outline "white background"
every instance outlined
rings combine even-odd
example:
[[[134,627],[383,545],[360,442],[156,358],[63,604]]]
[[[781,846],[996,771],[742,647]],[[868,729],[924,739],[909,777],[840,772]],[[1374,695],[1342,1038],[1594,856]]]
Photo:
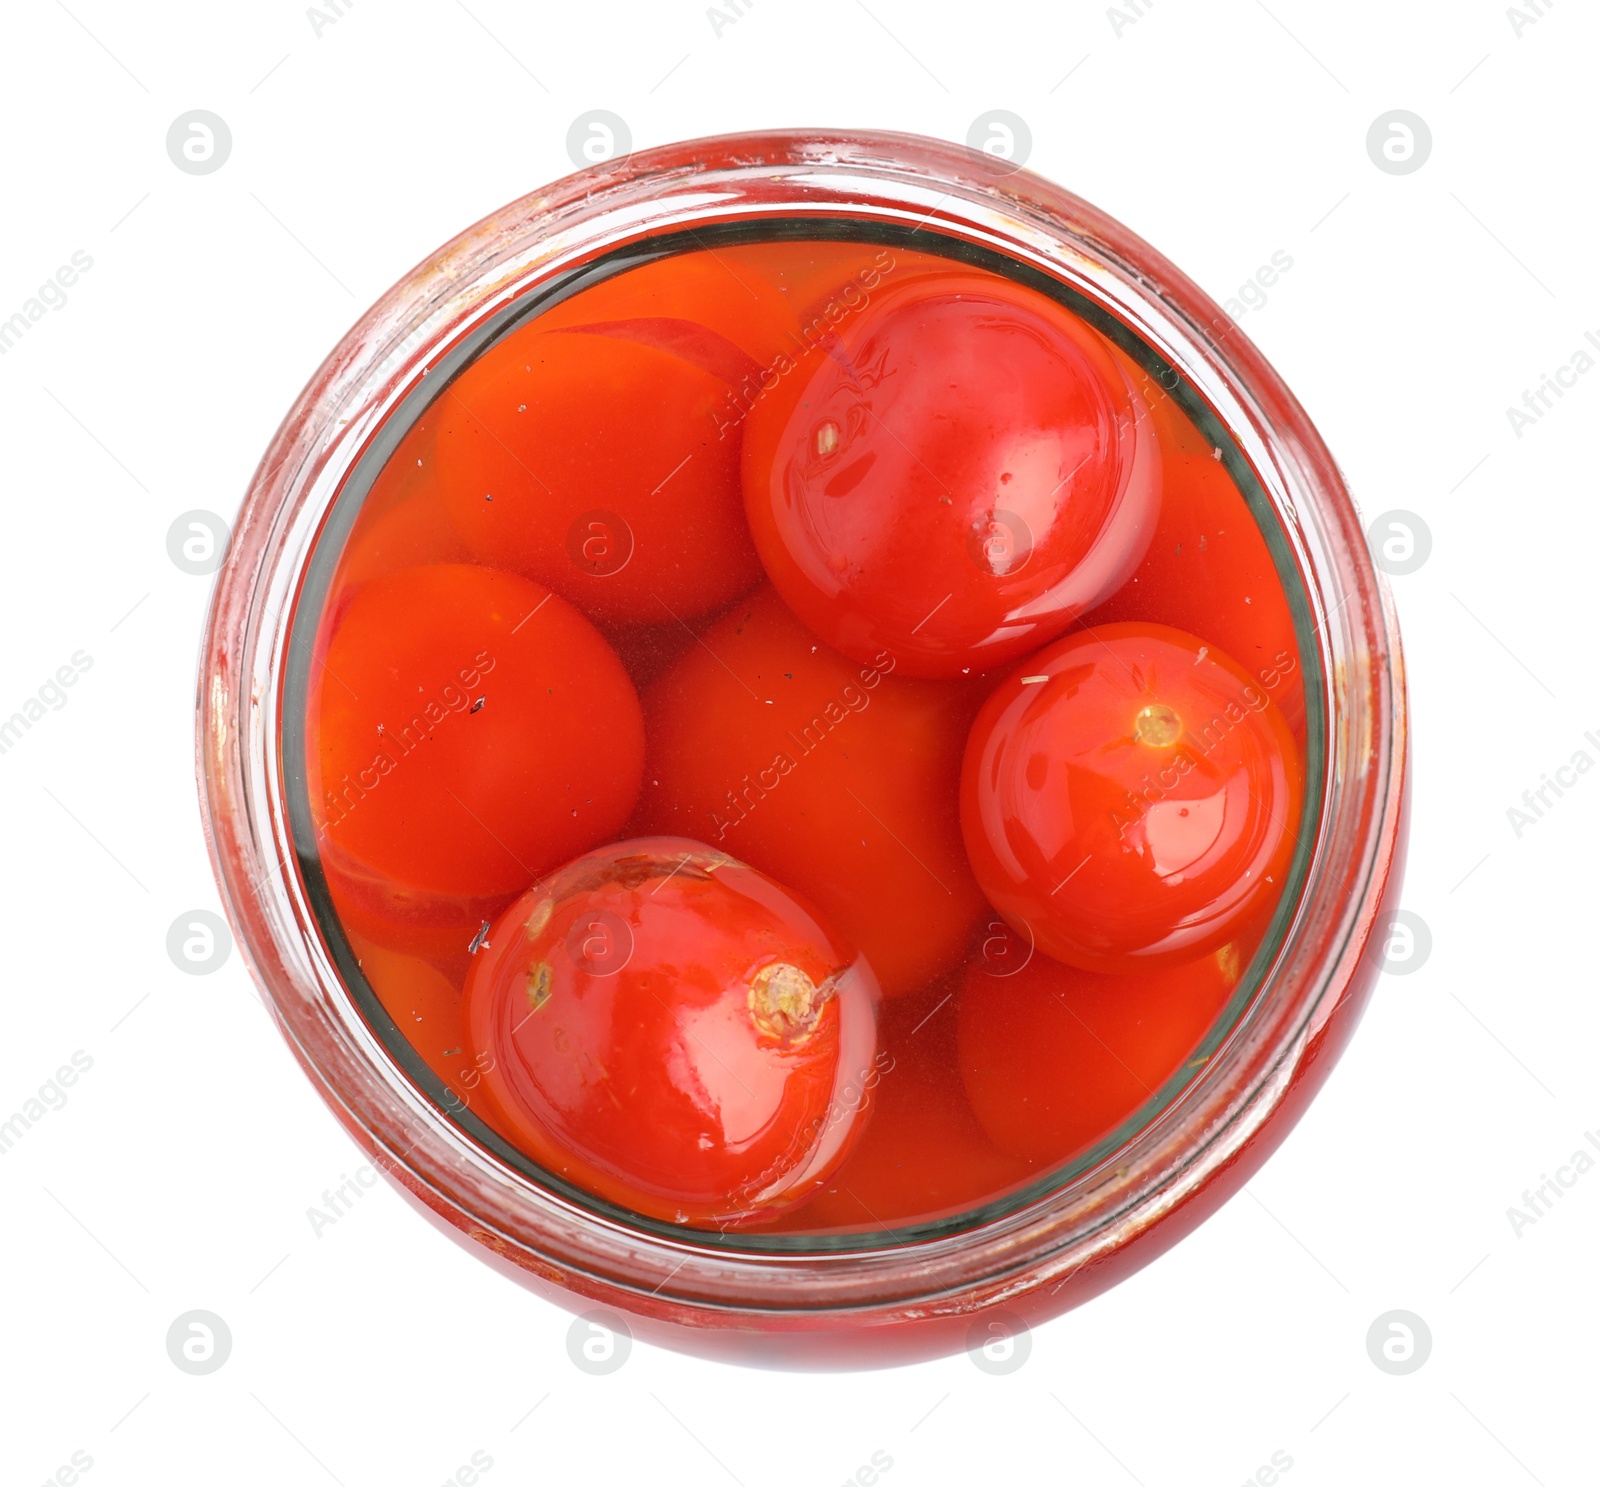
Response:
[[[0,1159],[0,1480],[28,1487],[86,1451],[89,1483],[442,1484],[478,1450],[494,1458],[485,1480],[835,1485],[886,1451],[886,1486],[1011,1481],[1232,1487],[1286,1452],[1288,1484],[1593,1482],[1598,1171],[1517,1234],[1506,1212],[1600,1128],[1594,918],[1600,772],[1586,775],[1519,838],[1506,810],[1600,731],[1594,620],[1597,373],[1517,436],[1505,412],[1600,330],[1594,239],[1596,13],[1578,3],[1526,4],[1520,33],[1499,0],[1154,3],[993,5],[946,12],[901,0],[760,0],[716,30],[699,0],[533,8],[502,0],[361,1],[318,29],[299,3],[155,4],[11,4],[2,23],[0,321],[80,249],[94,265],[0,360],[5,530],[0,570],[0,715],[8,715],[80,649],[94,665],[0,761],[5,967],[0,1119],[18,1109],[78,1049],[94,1067]],[[194,666],[209,584],[168,561],[168,524],[193,507],[233,516],[256,459],[300,386],[360,311],[415,261],[481,214],[568,171],[568,125],[593,107],[621,114],[638,146],[760,125],[866,125],[961,139],[982,111],[1004,107],[1029,122],[1035,167],[1128,222],[1223,300],[1281,249],[1294,264],[1242,323],[1294,386],[1338,455],[1368,518],[1396,507],[1422,516],[1434,539],[1428,563],[1394,583],[1408,649],[1416,739],[1408,905],[1432,930],[1432,956],[1411,975],[1386,975],[1352,1047],[1305,1121],[1244,1193],[1171,1254],[1099,1300],[1039,1330],[1019,1372],[990,1378],[964,1356],[879,1374],[795,1377],[730,1369],[638,1346],[619,1373],[589,1378],[567,1359],[567,1315],[501,1280],[378,1186],[318,1237],[306,1211],[361,1162],[256,1004],[239,951],[209,977],[182,975],[164,949],[174,919],[218,902],[201,842],[192,766]],[[191,1378],[167,1359],[168,1324],[193,1307],[225,1317],[234,1349],[218,1373]],[[213,175],[182,174],[164,149],[171,121],[201,107],[231,125],[233,154]],[[1395,107],[1428,121],[1433,154],[1415,174],[1387,175],[1366,154],[1368,125]],[[1391,1377],[1367,1357],[1368,1325],[1398,1307],[1427,1321],[1433,1352],[1418,1372]]]

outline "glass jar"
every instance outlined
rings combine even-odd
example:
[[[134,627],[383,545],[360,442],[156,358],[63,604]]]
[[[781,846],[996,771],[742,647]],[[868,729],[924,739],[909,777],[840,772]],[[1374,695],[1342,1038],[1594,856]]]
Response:
[[[1393,610],[1339,471],[1303,410],[1258,351],[1191,281],[1125,228],[1064,191],[985,153],[902,134],[785,132],[726,136],[644,151],[562,180],[483,219],[417,268],[364,315],[319,369],[281,426],[250,487],[215,594],[202,655],[198,716],[199,783],[209,847],[230,920],[286,1039],[326,1101],[376,1163],[431,1217],[526,1284],[577,1311],[601,1304],[629,1314],[634,1332],[669,1346],[755,1363],[866,1366],[957,1350],[1077,1305],[1161,1253],[1240,1187],[1288,1132],[1348,1039],[1378,971],[1377,922],[1397,894],[1404,841],[1406,729],[1402,661]],[[336,553],[360,502],[348,494],[392,449],[409,418],[508,321],[675,243],[709,247],[753,232],[771,237],[857,235],[991,264],[1055,293],[1144,364],[1215,441],[1270,544],[1295,606],[1307,681],[1307,758],[1313,825],[1274,930],[1199,1071],[1112,1143],[1007,1201],[945,1223],[876,1234],[717,1234],[638,1221],[541,1179],[528,1162],[512,1162],[397,1046],[318,920],[313,845],[294,806],[305,785],[284,736],[305,702],[293,662],[305,608],[315,605],[318,554]]]

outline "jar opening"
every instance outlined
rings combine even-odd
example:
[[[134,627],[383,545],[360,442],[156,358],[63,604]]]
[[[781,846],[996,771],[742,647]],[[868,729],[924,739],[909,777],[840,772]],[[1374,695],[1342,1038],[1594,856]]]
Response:
[[[840,213],[718,221],[645,235],[527,290],[482,320],[435,361],[382,422],[342,481],[306,562],[291,616],[282,672],[280,762],[288,822],[306,900],[340,979],[373,1036],[419,1094],[462,1134],[525,1179],[599,1218],[666,1238],[751,1254],[816,1254],[878,1250],[945,1238],[987,1225],[1098,1176],[1134,1138],[1169,1113],[1221,1049],[1246,1027],[1270,990],[1271,974],[1305,889],[1325,805],[1327,758],[1326,684],[1312,598],[1279,510],[1241,445],[1182,371],[1135,330],[1086,294],[1020,259],[938,229]],[[422,1056],[372,983],[332,888],[313,788],[315,740],[310,735],[331,604],[338,602],[340,573],[376,485],[414,431],[475,363],[560,307],[635,270],[679,257],[785,243],[856,244],[994,273],[1049,298],[1093,329],[1165,399],[1237,494],[1239,517],[1251,521],[1268,551],[1293,631],[1296,655],[1288,670],[1268,687],[1281,705],[1292,696],[1303,737],[1305,786],[1292,856],[1270,917],[1242,952],[1232,943],[1215,952],[1231,989],[1189,1054],[1125,1116],[1065,1159],[1018,1177],[986,1200],[887,1223],[841,1221],[808,1230],[803,1206],[781,1228],[688,1227],[612,1203],[535,1161],[476,1111],[470,1093],[451,1084]],[[574,561],[597,575],[620,571],[629,554],[600,512],[581,534]],[[1138,713],[1133,736],[1153,752],[1175,746],[1183,723],[1171,706],[1157,701]],[[1002,521],[980,545],[993,573],[1015,571],[1026,556],[1013,530]],[[1020,958],[1039,953],[995,921],[992,975],[1011,976]],[[836,459],[849,442],[849,428],[833,415],[818,421],[812,448],[817,460]],[[463,723],[481,705],[463,692]],[[700,356],[726,355],[722,348],[701,346]]]

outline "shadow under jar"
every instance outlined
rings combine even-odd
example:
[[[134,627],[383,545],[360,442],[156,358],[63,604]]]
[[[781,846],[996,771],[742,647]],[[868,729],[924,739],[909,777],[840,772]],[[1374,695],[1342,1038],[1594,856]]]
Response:
[[[733,1360],[789,1366],[875,1366],[976,1346],[1076,1305],[1160,1253],[1235,1192],[1290,1129],[1348,1038],[1376,974],[1374,924],[1398,891],[1404,834],[1405,693],[1395,620],[1336,465],[1283,383],[1216,305],[1146,244],[1072,195],[981,153],[904,135],[779,133],[697,140],[592,168],[491,215],[429,259],[366,314],[314,376],[260,465],[218,582],[202,662],[198,738],[205,825],[229,915],[291,1048],[341,1121],[408,1197],[497,1265],[569,1307],[614,1306],[651,1340]]]

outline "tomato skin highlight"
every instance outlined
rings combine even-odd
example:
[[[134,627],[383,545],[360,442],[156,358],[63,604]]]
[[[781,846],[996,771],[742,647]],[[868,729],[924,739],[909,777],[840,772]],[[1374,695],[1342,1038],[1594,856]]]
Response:
[[[620,830],[637,799],[644,746],[642,717],[632,683],[609,645],[580,614],[548,590],[514,574],[470,565],[441,564],[392,573],[359,586],[335,615],[317,674],[308,783],[325,867],[347,896],[380,915],[391,900],[397,917],[419,924],[458,925],[484,902],[523,890],[537,875]]]
[[[722,379],[668,351],[611,333],[543,329],[536,321],[467,369],[441,394],[435,406],[433,468],[461,539],[480,562],[517,571],[564,596],[593,620],[632,625],[696,618],[726,603],[759,582],[760,568],[743,518],[738,475],[739,433],[721,436],[717,416],[728,391]]]
[[[868,958],[886,997],[915,994],[958,963],[986,906],[963,849],[957,804],[963,740],[981,694],[974,685],[901,678],[881,664],[851,662],[821,643],[767,587],[732,607],[644,694],[649,750],[636,830],[700,836],[804,894]]]
[[[1270,698],[1237,664],[1192,635],[1163,626],[1128,623],[1079,631],[1031,657],[998,685],[973,725],[963,767],[961,824],[973,868],[989,899],[1018,932],[1047,954],[1081,969],[1113,973],[1189,958],[1224,945],[1281,887],[1299,830],[1304,771],[1292,737]]]
[[[1159,505],[1159,456],[1142,427],[1143,400],[1089,328],[1043,296],[983,274],[957,271],[889,286],[840,328],[831,351],[781,381],[754,406],[747,423],[742,460],[746,510],[757,549],[775,586],[796,613],[834,648],[859,661],[886,650],[904,675],[947,678],[1001,666],[1052,638],[1115,589],[1142,557]]]
[[[998,975],[979,962],[968,968],[956,999],[958,1061],[966,1095],[982,1129],[1000,1150],[1028,1161],[1038,1172],[1066,1161],[1128,1120],[1180,1069],[1225,1007],[1236,986],[1244,956],[1241,946],[1233,944],[1178,965],[1150,968],[1133,975],[1096,975],[1037,953],[1013,971]]]
[[[470,970],[466,990],[467,1022],[489,1092],[522,1148],[548,1169],[619,1205],[669,1222],[735,1225],[770,1219],[811,1197],[845,1156],[868,1117],[871,1095],[860,1087],[876,1053],[877,984],[862,958],[822,923],[803,901],[764,875],[694,840],[658,836],[622,842],[578,858],[522,897],[497,924]]]

